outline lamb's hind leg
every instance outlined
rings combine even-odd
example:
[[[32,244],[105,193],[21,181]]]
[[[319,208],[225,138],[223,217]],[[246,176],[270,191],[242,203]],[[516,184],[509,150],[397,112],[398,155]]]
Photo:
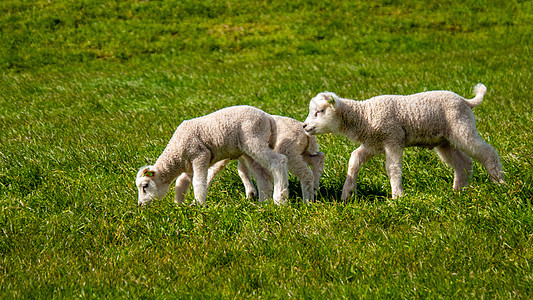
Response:
[[[283,204],[288,196],[288,182],[287,159],[286,155],[278,154],[270,148],[269,141],[273,138],[275,138],[275,122],[272,120],[269,121],[271,128],[267,131],[267,123],[263,129],[258,129],[242,138],[242,142],[241,149],[243,152],[269,172],[273,176],[274,186],[273,199],[275,204]]]
[[[273,176],[274,186],[273,199],[275,204],[284,204],[286,199],[288,196],[288,182],[287,159],[284,155],[276,153],[265,145],[263,145],[255,149],[254,153],[249,153],[249,156],[256,162],[268,171]]]
[[[453,189],[458,190],[468,185],[469,179],[472,173],[472,160],[465,154],[461,151],[452,147],[448,144],[442,145],[435,148],[436,152],[442,160],[454,170],[454,178]]]
[[[283,204],[285,203],[289,193],[288,188],[288,178],[287,159],[284,155],[278,154],[272,151],[271,154],[270,166],[267,161],[263,167],[265,167],[265,165],[272,175],[274,180],[274,188],[273,199],[276,204]]]

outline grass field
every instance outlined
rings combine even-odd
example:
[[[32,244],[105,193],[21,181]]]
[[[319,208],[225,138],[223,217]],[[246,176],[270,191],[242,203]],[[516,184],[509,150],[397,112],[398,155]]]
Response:
[[[533,134],[532,95],[533,2],[485,0],[447,1],[247,1],[204,1],[4,0],[0,4],[0,298],[280,298],[529,298],[533,293]],[[139,166],[154,163],[180,122],[232,105],[246,104],[301,120],[305,119],[310,98],[320,91],[333,91],[343,98],[363,99],[382,94],[405,94],[438,89],[452,90],[470,99],[476,83],[483,82],[489,90],[482,104],[474,109],[480,134],[499,152],[506,174],[507,185],[493,186],[481,164],[475,163],[471,185],[459,194],[452,191],[453,173],[430,150],[411,148],[404,153],[404,196],[393,201],[382,157],[373,158],[359,173],[358,195],[345,203],[339,201],[350,152],[358,146],[339,136],[326,135],[317,137],[327,160],[317,204],[302,205],[298,180],[290,176],[290,204],[281,207],[247,201],[234,164],[219,175],[209,191],[206,207],[173,204],[173,193],[147,208],[137,208],[134,178]]]

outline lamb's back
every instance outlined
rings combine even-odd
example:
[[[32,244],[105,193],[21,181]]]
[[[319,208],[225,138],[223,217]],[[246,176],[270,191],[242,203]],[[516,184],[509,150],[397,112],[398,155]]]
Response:
[[[249,106],[235,106],[225,108],[204,116],[186,121],[176,130],[175,136],[179,139],[183,140],[191,147],[197,146],[207,148],[217,156],[231,158],[235,158],[241,155],[242,144],[251,136],[270,136],[272,130],[271,125],[270,116],[259,109]]]
[[[448,134],[450,123],[456,122],[458,119],[465,118],[470,121],[472,114],[471,110],[462,97],[452,92],[446,91],[430,91],[406,96],[396,95],[386,95],[374,97],[363,102],[365,107],[365,115],[369,124],[375,131],[379,131],[385,136],[401,131],[407,145],[429,145],[441,143],[443,138]]]

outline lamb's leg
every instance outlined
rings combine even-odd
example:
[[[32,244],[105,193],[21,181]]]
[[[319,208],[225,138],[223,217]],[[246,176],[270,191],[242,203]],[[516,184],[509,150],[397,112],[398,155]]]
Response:
[[[242,147],[243,152],[245,153],[265,169],[272,175],[274,182],[274,189],[273,198],[275,204],[283,204],[288,196],[288,182],[287,159],[284,155],[274,152],[269,146],[268,142],[271,137],[270,132],[262,131],[255,133],[244,141]]]
[[[192,163],[193,173],[193,177],[192,182],[194,191],[195,201],[196,204],[204,205],[206,201],[207,193],[207,187],[208,189],[207,181],[209,165],[209,158],[201,156],[198,156]]]
[[[219,161],[214,164],[208,169],[207,186],[209,188],[213,179],[218,173],[224,169],[226,165],[230,162],[230,159],[226,159]]]
[[[391,145],[385,146],[386,164],[386,169],[390,180],[392,192],[392,198],[395,199],[403,195],[402,182],[402,163],[403,147],[397,145]]]
[[[325,155],[323,152],[319,152],[316,154],[311,154],[307,152],[302,153],[302,157],[307,163],[307,164],[311,166],[314,178],[314,193],[316,198],[317,194],[320,184],[320,180],[324,169]]]
[[[273,199],[275,204],[285,204],[287,198],[289,193],[288,190],[288,178],[287,159],[284,155],[278,154],[272,151],[270,154],[271,157],[269,162],[265,162],[261,165],[267,168],[272,175],[274,180],[274,186]]]
[[[361,146],[352,152],[349,162],[346,180],[342,190],[341,200],[345,201],[355,192],[356,194],[356,182],[359,171],[362,165],[370,159],[373,155],[375,154],[363,145]]]
[[[238,165],[238,172],[239,176],[241,179],[245,188],[246,198],[249,199],[253,198],[257,196],[257,191],[251,180],[250,176],[250,172],[247,166],[247,164],[244,158],[239,158]]]
[[[454,170],[454,178],[453,189],[458,190],[468,185],[469,179],[472,173],[473,169],[472,160],[465,154],[461,151],[452,147],[448,144],[442,145],[435,148],[436,152],[442,160]]]
[[[246,155],[243,155],[240,160],[252,174],[256,180],[258,187],[258,194],[259,202],[263,202],[267,200],[272,198],[273,190],[273,181],[272,176],[268,170],[263,167],[255,161],[250,157]]]
[[[300,181],[302,192],[302,198],[305,203],[314,202],[314,177],[313,173],[311,169],[309,169],[308,165],[303,159],[301,155],[298,154],[288,157],[288,161],[287,165],[289,171],[297,177]]]
[[[491,179],[495,183],[504,183],[504,174],[498,154],[494,148],[483,140],[475,131],[471,131],[466,134],[463,134],[462,138],[455,142],[457,147],[476,160],[483,164]]]
[[[257,150],[261,150],[251,155],[252,159],[258,163],[269,172],[272,176],[274,180],[274,188],[273,199],[275,204],[284,204],[288,195],[288,182],[287,159],[284,155],[276,153],[267,147],[265,150],[264,146]]]
[[[186,194],[187,194],[191,183],[191,179],[189,175],[187,173],[183,173],[177,178],[175,186],[175,203],[179,203],[179,204],[184,202]]]

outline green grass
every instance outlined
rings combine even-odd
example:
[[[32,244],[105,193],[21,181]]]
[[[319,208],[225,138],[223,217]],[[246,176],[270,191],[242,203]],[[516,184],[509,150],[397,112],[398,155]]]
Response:
[[[0,2],[0,298],[201,298],[205,297],[234,298],[356,298],[526,298],[533,293],[533,210],[532,99],[531,89],[533,1],[390,1],[79,1],[9,0]],[[345,203],[339,201],[349,156],[355,145],[342,137],[327,135],[317,137],[327,159],[318,203],[306,207],[299,198],[299,182],[290,176],[290,204],[281,207],[247,201],[234,164],[218,176],[210,190],[205,208],[173,205],[173,193],[147,208],[137,208],[134,178],[139,167],[155,162],[180,122],[230,105],[251,104],[270,113],[305,119],[309,98],[326,89],[346,98],[363,99],[382,94],[406,94],[435,89],[451,90],[470,98],[475,83],[483,83],[490,89],[483,103],[475,109],[479,133],[498,150],[506,173],[507,185],[493,186],[482,166],[476,162],[470,187],[459,193],[452,192],[453,173],[430,150],[411,148],[404,153],[404,197],[392,201],[383,157],[374,158],[359,172],[358,196]]]

